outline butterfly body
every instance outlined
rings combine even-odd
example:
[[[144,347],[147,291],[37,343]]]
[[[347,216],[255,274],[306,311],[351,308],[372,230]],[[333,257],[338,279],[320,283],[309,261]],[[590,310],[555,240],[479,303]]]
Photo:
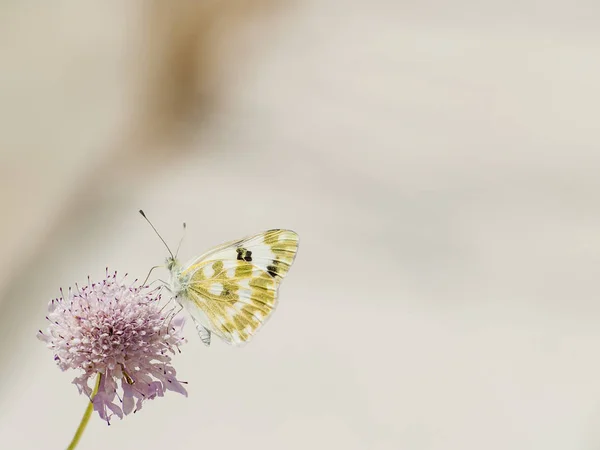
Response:
[[[225,244],[215,248],[182,266],[174,257],[167,258],[167,267],[171,274],[169,288],[174,295],[177,302],[188,311],[194,321],[201,338],[206,345],[210,344],[212,334],[216,335],[229,344],[239,345],[249,341],[268,319],[277,306],[279,285],[293,263],[298,246],[298,235],[290,230],[276,229]]]
[[[187,290],[187,286],[188,280],[182,277],[181,273],[183,269],[182,265],[180,264],[178,260],[172,257],[168,257],[166,261],[166,266],[170,273],[170,278],[168,286],[169,290],[174,294],[176,299],[181,295],[185,294],[185,290]]]

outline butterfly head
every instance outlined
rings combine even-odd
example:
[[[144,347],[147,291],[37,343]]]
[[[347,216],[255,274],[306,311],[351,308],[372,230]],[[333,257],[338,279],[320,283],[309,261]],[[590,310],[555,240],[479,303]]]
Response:
[[[166,258],[166,266],[169,271],[173,272],[175,269],[175,268],[179,266],[179,263],[175,257],[171,256],[170,256]]]

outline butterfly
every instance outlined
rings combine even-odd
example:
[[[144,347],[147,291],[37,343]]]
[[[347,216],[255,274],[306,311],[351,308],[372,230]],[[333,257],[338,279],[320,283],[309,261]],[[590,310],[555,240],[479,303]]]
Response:
[[[255,235],[223,244],[182,265],[171,252],[166,261],[166,266],[170,273],[170,281],[167,287],[173,294],[175,299],[191,316],[203,343],[210,346],[212,333],[229,344],[240,345],[249,341],[272,315],[277,305],[279,287],[294,261],[298,248],[298,236],[294,231],[283,229],[273,229]],[[141,209],[140,212],[156,231]]]

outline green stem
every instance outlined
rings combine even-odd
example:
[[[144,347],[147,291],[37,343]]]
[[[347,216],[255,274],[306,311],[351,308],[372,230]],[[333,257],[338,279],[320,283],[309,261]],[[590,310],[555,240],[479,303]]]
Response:
[[[98,391],[100,383],[102,378],[102,374],[98,372],[96,379],[95,385],[91,395],[89,403],[85,411],[81,421],[77,430],[67,450],[71,450],[75,449],[88,423],[93,411],[93,400]]]

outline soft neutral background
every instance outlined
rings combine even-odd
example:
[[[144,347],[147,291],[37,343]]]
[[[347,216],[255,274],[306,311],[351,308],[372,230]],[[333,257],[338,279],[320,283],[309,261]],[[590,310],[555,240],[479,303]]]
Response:
[[[185,259],[221,242],[272,227],[290,227],[301,234],[300,254],[282,289],[278,313],[250,345],[238,350],[217,342],[207,350],[188,327],[189,342],[174,362],[182,379],[189,381],[189,399],[174,394],[145,404],[143,411],[109,426],[94,416],[80,446],[84,449],[128,448],[297,449],[600,449],[600,309],[598,279],[600,268],[600,128],[598,124],[600,97],[600,7],[596,1],[341,1],[110,1],[4,2],[0,8],[0,331],[0,434],[3,448],[64,449],[86,405],[70,382],[75,373],[61,373],[34,334],[44,323],[46,303],[63,286],[104,274],[104,266],[141,276],[166,256],[163,247],[136,211],[142,206],[171,244],[179,240],[183,220],[190,228],[182,252]]]

